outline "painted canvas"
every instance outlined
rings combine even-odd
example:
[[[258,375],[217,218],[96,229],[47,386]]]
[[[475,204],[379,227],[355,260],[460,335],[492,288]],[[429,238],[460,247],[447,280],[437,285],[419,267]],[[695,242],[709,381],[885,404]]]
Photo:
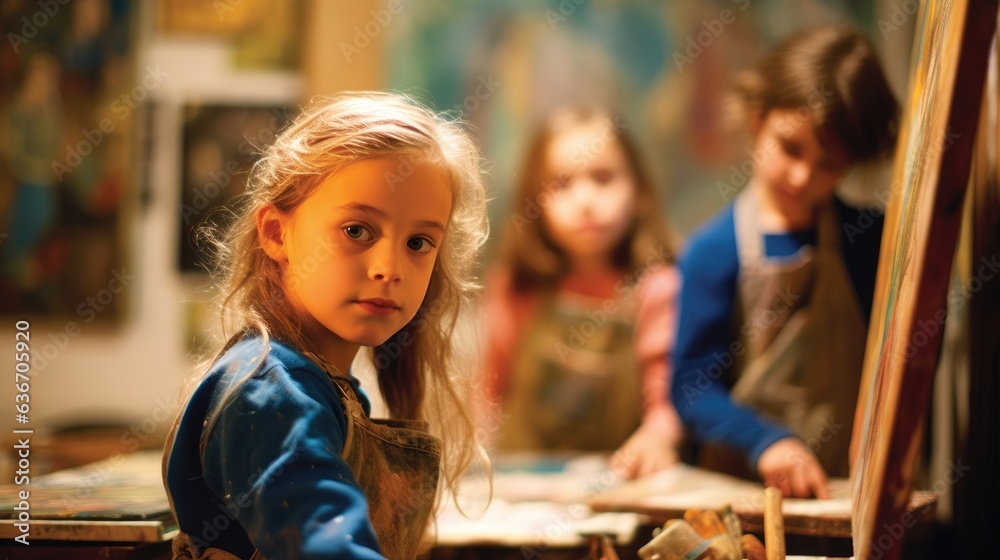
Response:
[[[127,267],[128,240],[123,238],[123,221],[134,191],[130,177],[136,151],[132,142],[134,125],[150,92],[164,80],[153,68],[141,73],[133,72],[132,5],[123,1],[87,0],[69,3],[53,3],[52,9],[43,10],[38,3],[8,3],[0,13],[0,27],[7,42],[0,57],[0,242],[0,314],[40,318],[78,316],[87,320],[113,320],[125,307],[122,281],[131,274]]]
[[[922,3],[917,19],[910,87],[894,164],[892,190],[887,207],[873,313],[867,343],[863,377],[852,445],[857,461],[852,472],[854,558],[899,558],[904,540],[892,530],[904,517],[921,444],[948,302],[953,296],[965,297],[966,293],[950,293],[951,270],[963,209],[992,38],[996,27],[997,1],[936,1]]]

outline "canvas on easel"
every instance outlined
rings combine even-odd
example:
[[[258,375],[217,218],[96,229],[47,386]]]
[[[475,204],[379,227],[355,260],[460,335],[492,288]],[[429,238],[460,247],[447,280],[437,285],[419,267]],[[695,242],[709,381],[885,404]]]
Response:
[[[935,385],[935,404],[940,403],[936,389],[944,382],[943,396],[951,399],[954,405],[940,407],[952,413],[946,419],[955,418],[952,423],[940,423],[954,439],[954,447],[936,455],[942,456],[935,475],[935,486],[941,487],[954,498],[949,517],[959,545],[957,557],[975,557],[976,551],[987,550],[993,546],[996,514],[996,496],[1000,495],[1000,443],[994,435],[1000,419],[1000,42],[995,34],[985,90],[966,214],[956,265],[960,270],[956,280],[962,286],[963,298],[956,300],[961,304],[962,334],[952,348],[958,366]]]
[[[997,0],[928,0],[918,11],[907,101],[894,164],[892,189],[884,226],[874,306],[870,323],[852,450],[856,461],[852,472],[854,558],[894,559],[901,555],[907,519],[907,508],[926,421],[926,414],[946,314],[948,291],[970,168],[990,47],[997,19]]]

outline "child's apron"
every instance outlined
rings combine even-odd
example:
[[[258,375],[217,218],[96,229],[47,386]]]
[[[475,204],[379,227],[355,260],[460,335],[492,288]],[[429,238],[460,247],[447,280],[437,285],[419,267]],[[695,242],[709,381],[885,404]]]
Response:
[[[367,500],[370,518],[383,555],[390,560],[412,560],[426,547],[425,536],[436,495],[441,462],[441,441],[427,432],[427,422],[396,420],[371,420],[365,413],[349,380],[340,374],[327,370],[338,390],[347,415],[347,431],[344,448],[341,455],[353,473]],[[235,555],[217,548],[209,548],[199,556],[186,533],[181,532],[173,541],[173,559],[238,560]],[[176,422],[165,449],[171,448]],[[256,550],[251,558],[263,560],[260,550]],[[322,367],[322,361],[310,357]],[[213,425],[212,418],[205,426]]]
[[[623,297],[603,299],[567,293],[545,298],[529,327],[518,335],[520,339],[501,404],[504,420],[496,440],[498,449],[510,451],[565,450],[582,451],[614,451],[640,426],[643,410],[641,381],[635,358],[634,339],[635,298],[631,290]]]
[[[804,247],[794,255],[777,258],[764,256],[764,237],[759,226],[759,201],[754,190],[746,189],[738,196],[734,208],[734,221],[740,266],[734,330],[745,351],[732,372],[737,376],[730,391],[733,399],[792,429],[817,456],[824,469],[832,476],[848,476],[848,452],[861,374],[867,326],[842,257],[836,207],[831,203],[819,213],[817,247]]]

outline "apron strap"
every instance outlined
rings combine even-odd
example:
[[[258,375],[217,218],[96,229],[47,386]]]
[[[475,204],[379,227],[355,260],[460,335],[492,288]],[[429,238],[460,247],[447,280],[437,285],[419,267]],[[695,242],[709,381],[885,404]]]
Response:
[[[740,267],[751,268],[757,268],[763,257],[763,242],[759,230],[757,217],[759,209],[757,193],[751,188],[745,188],[736,198],[734,204],[734,228]]]

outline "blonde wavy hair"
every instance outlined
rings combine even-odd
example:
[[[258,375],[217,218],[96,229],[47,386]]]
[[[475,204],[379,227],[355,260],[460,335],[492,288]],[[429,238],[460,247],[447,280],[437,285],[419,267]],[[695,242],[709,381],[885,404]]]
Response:
[[[464,338],[453,336],[461,313],[473,304],[479,286],[473,275],[481,247],[486,243],[489,232],[479,150],[459,122],[448,120],[401,94],[373,92],[347,92],[312,103],[268,146],[250,172],[247,190],[233,224],[223,231],[205,232],[214,247],[215,274],[220,290],[218,305],[223,327],[217,356],[249,332],[288,343],[317,355],[320,351],[304,330],[284,293],[280,265],[267,256],[259,243],[255,217],[258,210],[268,204],[287,214],[304,201],[327,177],[360,160],[387,157],[400,157],[441,167],[448,174],[453,194],[452,210],[425,297],[413,320],[386,342],[364,354],[377,373],[379,387],[392,418],[426,420],[443,442],[442,487],[455,492],[460,475],[477,459],[486,459],[475,438],[475,425],[468,407],[472,393],[468,373],[473,369],[460,363],[471,355],[457,346]]]

